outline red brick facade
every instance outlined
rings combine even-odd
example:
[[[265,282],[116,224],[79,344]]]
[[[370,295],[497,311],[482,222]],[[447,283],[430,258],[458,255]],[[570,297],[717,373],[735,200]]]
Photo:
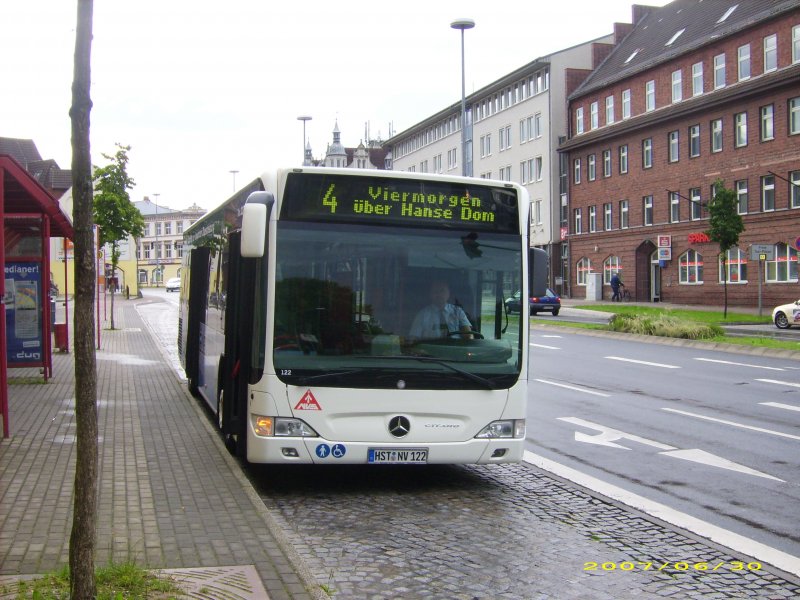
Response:
[[[710,201],[714,180],[722,179],[726,188],[747,190],[748,199],[739,244],[741,262],[731,276],[745,281],[728,281],[728,304],[756,307],[759,293],[759,261],[748,258],[751,244],[769,244],[785,259],[760,264],[762,283],[768,267],[771,274],[761,286],[762,303],[768,307],[800,298],[796,261],[800,242],[800,188],[794,189],[789,180],[800,182],[800,58],[791,51],[800,30],[800,9],[796,9],[682,54],[569,101],[570,139],[559,149],[569,155],[569,255],[571,296],[579,298],[587,293],[578,268],[591,260],[591,272],[603,274],[605,261],[616,256],[624,282],[637,300],[716,305],[723,303],[717,244],[703,241],[702,235],[709,227],[707,210],[692,211],[692,199],[698,192],[701,203]],[[764,39],[777,35],[777,70],[764,73]],[[750,44],[750,79],[738,81],[737,48]],[[714,57],[725,53],[726,87],[714,90]],[[671,260],[651,262],[660,236],[671,236]],[[693,96],[692,66],[702,62],[703,94]],[[655,110],[645,112],[645,88],[648,81],[655,81]],[[722,150],[712,152],[712,126],[721,118]],[[672,102],[673,72],[680,70],[682,100]],[[630,90],[631,117],[622,119],[622,91]],[[772,137],[762,135],[762,107],[772,119]],[[644,140],[650,140],[653,166],[643,167]],[[614,97],[614,122],[606,124],[606,97]],[[690,135],[699,133],[699,156],[690,157]],[[620,174],[620,148],[627,146],[628,172]],[[583,108],[584,132],[576,135],[576,109]],[[645,225],[644,197],[652,197],[652,216]],[[591,104],[597,102],[598,128],[591,129]],[[610,152],[611,176],[604,176],[604,152]],[[589,160],[594,155],[596,177],[589,181]],[[746,132],[746,144],[735,145],[736,132]],[[611,205],[611,228],[606,230],[605,207]],[[621,222],[623,201],[627,201],[627,227]],[[595,207],[594,231],[590,231],[590,211]],[[575,163],[580,160],[580,182],[576,182]],[[762,205],[762,189],[767,186],[767,206]],[[770,200],[770,180],[774,185],[774,205]],[[611,295],[606,276],[603,296]],[[580,214],[581,231],[576,231],[576,214]],[[670,161],[670,147],[678,154]]]

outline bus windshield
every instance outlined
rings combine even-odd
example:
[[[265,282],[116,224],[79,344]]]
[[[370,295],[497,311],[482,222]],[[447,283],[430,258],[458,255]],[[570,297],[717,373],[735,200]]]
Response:
[[[366,388],[453,389],[503,389],[513,386],[521,370],[521,327],[528,324],[524,314],[508,316],[504,302],[522,287],[521,236],[497,232],[304,222],[278,220],[272,357],[276,375],[287,384]]]

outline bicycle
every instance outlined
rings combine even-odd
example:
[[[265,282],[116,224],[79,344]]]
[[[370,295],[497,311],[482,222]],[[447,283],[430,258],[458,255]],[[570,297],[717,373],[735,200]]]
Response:
[[[620,293],[620,300],[625,302],[629,302],[632,301],[632,297],[630,293],[627,289],[623,287],[622,291]]]

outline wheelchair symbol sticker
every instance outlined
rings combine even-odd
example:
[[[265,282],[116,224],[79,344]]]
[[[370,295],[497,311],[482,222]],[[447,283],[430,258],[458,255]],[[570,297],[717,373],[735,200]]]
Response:
[[[320,458],[324,458],[328,457],[331,453],[330,447],[326,444],[319,444],[315,450],[316,455]]]
[[[342,458],[346,453],[346,447],[341,444],[336,444],[331,448],[331,453],[334,458]]]

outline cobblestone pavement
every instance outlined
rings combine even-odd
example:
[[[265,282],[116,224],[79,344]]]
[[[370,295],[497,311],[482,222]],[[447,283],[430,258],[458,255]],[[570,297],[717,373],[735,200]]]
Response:
[[[251,467],[249,473],[262,499],[284,528],[297,551],[311,567],[317,580],[333,590],[335,598],[539,599],[716,598],[800,598],[800,581],[731,552],[590,493],[525,464],[483,467],[312,468]]]

